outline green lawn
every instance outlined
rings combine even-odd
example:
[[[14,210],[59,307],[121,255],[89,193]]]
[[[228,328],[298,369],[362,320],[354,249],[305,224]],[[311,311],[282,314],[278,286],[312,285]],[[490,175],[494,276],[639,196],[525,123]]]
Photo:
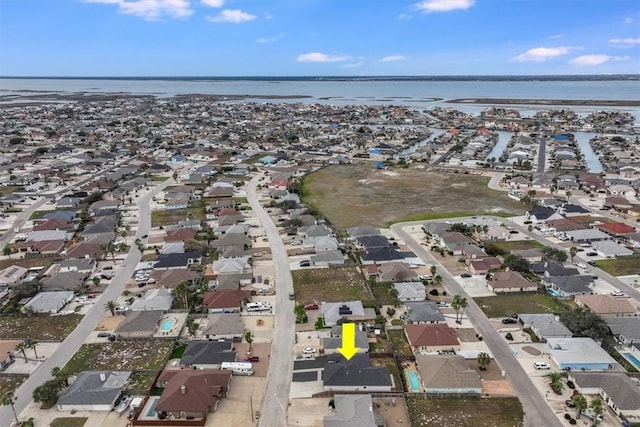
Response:
[[[622,276],[627,275],[640,274],[640,254],[635,254],[635,255],[613,259],[600,260],[596,261],[596,266],[601,269],[614,276]]]
[[[563,305],[546,293],[519,293],[511,295],[503,294],[493,297],[488,297],[474,298],[475,301],[489,318],[496,318],[509,316],[515,313],[559,313],[566,310]]]
[[[21,191],[25,188],[21,186],[14,186],[8,185],[10,186],[0,186],[0,196],[6,196],[12,194],[17,191]]]
[[[518,240],[516,241],[494,242],[484,242],[492,245],[504,250],[504,251],[509,252],[515,250],[521,250],[543,248],[544,246],[543,244],[535,240]]]
[[[126,392],[132,394],[145,394],[151,390],[155,383],[155,380],[158,374],[154,372],[155,373],[144,373],[136,372],[131,375],[129,383],[126,388]]]
[[[173,342],[147,340],[149,341],[121,341],[82,345],[65,367],[68,372],[75,373],[88,370],[162,370],[173,350]]]
[[[169,358],[172,359],[178,359],[182,358],[183,355],[185,350],[186,350],[186,344],[184,345],[182,345],[175,348]]]
[[[37,340],[43,340],[60,341],[67,337],[75,328],[83,317],[81,315],[71,315],[50,317],[46,316],[40,317],[23,317],[19,318],[13,317],[0,317],[0,339],[22,339],[31,338]]]
[[[152,175],[148,178],[150,181],[157,182],[163,182],[170,178],[169,176],[164,176]]]
[[[40,211],[35,211],[30,215],[29,220],[34,220],[43,218],[44,215],[54,212],[55,211],[49,210],[38,210]]]
[[[83,427],[88,419],[87,417],[62,417],[54,419],[50,424],[50,427]]]
[[[362,301],[365,305],[374,302],[366,287],[365,281],[362,275],[358,269],[354,267],[347,267],[343,268],[338,268],[316,269],[311,268],[300,270],[292,271],[296,301],[303,304],[317,302],[336,302],[358,300]]]
[[[412,397],[406,397],[406,402],[412,427],[519,427],[523,421],[523,412],[521,404],[517,398],[443,398],[431,399],[424,397]]]
[[[387,305],[393,305],[395,300],[398,299],[394,295],[392,291],[395,289],[392,282],[375,282],[377,283],[369,284],[374,294],[376,302],[380,304]]]
[[[155,210],[151,212],[152,226],[164,226],[177,224],[178,221],[186,220],[190,218],[194,220],[205,220],[205,215],[203,207],[189,207],[191,208],[168,210]]]

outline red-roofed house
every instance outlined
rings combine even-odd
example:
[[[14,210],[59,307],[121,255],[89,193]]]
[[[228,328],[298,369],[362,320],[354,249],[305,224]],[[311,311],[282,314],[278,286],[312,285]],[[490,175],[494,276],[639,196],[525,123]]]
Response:
[[[251,297],[251,291],[247,290],[237,290],[219,290],[205,293],[203,299],[203,303],[207,308],[210,313],[233,312],[240,312],[245,301],[249,301]]]
[[[174,242],[191,240],[195,239],[196,231],[195,229],[178,229],[176,230],[168,231],[164,239],[165,242]]]
[[[460,343],[457,337],[454,329],[445,324],[407,324],[404,328],[406,336],[413,350],[414,354],[418,354],[433,353],[444,350],[460,350]]]
[[[170,425],[180,425],[179,420],[206,420],[208,414],[216,411],[219,401],[226,396],[230,388],[232,376],[232,371],[208,370],[167,370],[160,374],[157,384],[165,389],[156,405],[156,412],[165,412],[168,417],[173,418]]]
[[[635,228],[623,223],[619,222],[612,222],[610,223],[605,223],[597,225],[597,229],[598,228],[606,233],[614,236],[618,236],[623,234],[627,234],[636,232]]]
[[[50,219],[38,225],[34,225],[33,228],[34,231],[45,230],[62,230],[69,231],[74,229],[74,224],[70,223],[70,222],[59,219]]]

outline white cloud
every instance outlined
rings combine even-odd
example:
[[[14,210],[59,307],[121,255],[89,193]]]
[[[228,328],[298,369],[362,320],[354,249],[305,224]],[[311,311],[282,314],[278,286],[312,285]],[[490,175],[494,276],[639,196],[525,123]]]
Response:
[[[626,24],[631,24],[633,23],[633,19],[630,17],[626,17],[628,18],[625,18],[623,22]]]
[[[622,47],[630,47],[634,45],[640,44],[640,37],[638,38],[618,38],[610,39],[609,42],[610,44]]]
[[[408,14],[403,13],[398,16],[398,19],[403,20],[407,20],[412,18],[413,17],[409,14]]]
[[[350,58],[347,56],[340,56],[328,55],[323,53],[317,52],[312,52],[308,53],[302,54],[297,57],[297,62],[323,63],[334,62],[342,62],[347,60]]]
[[[214,8],[221,8],[224,4],[225,0],[201,0],[201,3],[202,5]]]
[[[345,69],[358,68],[363,66],[363,62],[362,61],[358,61],[358,62],[341,65],[340,68]]]
[[[276,36],[272,37],[270,37],[259,38],[255,41],[258,43],[272,43],[277,41],[283,38],[285,36],[282,33]]]
[[[556,34],[549,36],[549,39],[558,39],[564,37],[564,34],[560,33],[558,34]]]
[[[248,22],[256,19],[256,16],[245,12],[239,9],[233,10],[228,9],[221,11],[220,15],[214,16],[207,16],[207,20],[211,22],[220,23],[226,22],[233,23],[239,23]]]
[[[596,54],[592,55],[585,55],[574,58],[569,61],[569,64],[577,66],[595,66],[600,65],[609,61],[613,59],[611,56],[602,54]]]
[[[530,61],[537,62],[543,62],[550,58],[551,58],[567,54],[569,52],[569,48],[565,47],[548,48],[544,47],[537,47],[529,50],[519,55],[512,59],[513,61],[522,62]]]
[[[381,61],[384,62],[393,62],[402,61],[406,59],[404,56],[400,55],[391,55],[393,56],[389,56],[383,57]]]
[[[476,0],[424,0],[414,5],[417,9],[424,13],[441,12],[447,12],[460,9],[465,10],[473,6]]]
[[[185,18],[191,16],[194,12],[190,7],[190,0],[82,0],[87,3],[96,3],[117,5],[120,13],[140,17],[146,20],[157,20],[163,17],[178,18]]]

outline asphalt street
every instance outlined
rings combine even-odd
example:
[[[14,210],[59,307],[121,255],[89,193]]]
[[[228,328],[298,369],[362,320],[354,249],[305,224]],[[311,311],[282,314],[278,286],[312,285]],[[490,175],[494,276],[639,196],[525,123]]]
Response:
[[[122,292],[126,283],[132,275],[136,266],[141,258],[141,254],[136,245],[132,244],[125,260],[108,286],[81,321],[74,331],[64,339],[56,351],[39,366],[15,392],[17,399],[15,406],[16,411],[19,415],[31,401],[34,389],[51,378],[51,370],[55,367],[63,367],[77,351],[105,315],[105,303],[110,300],[115,300]],[[150,201],[154,194],[161,190],[174,180],[169,179],[145,195],[138,200],[139,220],[136,238],[149,233],[151,220],[150,209]],[[8,426],[15,420],[10,406],[0,406],[0,426]]]
[[[259,427],[285,426],[286,422],[293,365],[293,350],[295,335],[294,302],[289,299],[289,293],[293,291],[293,282],[289,266],[287,252],[277,229],[271,218],[259,202],[256,187],[263,175],[258,175],[249,182],[247,190],[247,198],[255,214],[261,223],[268,239],[275,269],[276,291],[276,305],[273,336],[271,348],[269,368],[263,402],[260,410]]]
[[[463,288],[451,274],[423,247],[403,230],[403,226],[421,226],[425,221],[393,224],[390,229],[418,256],[426,263],[436,265],[438,272],[443,279],[443,284],[449,294],[453,295],[457,294],[466,297],[468,304],[465,314],[488,345],[495,360],[506,373],[506,378],[521,401],[525,415],[524,420],[524,427],[554,426],[562,424],[547,404],[520,364],[516,359],[508,345],[493,327],[478,305],[465,293]]]

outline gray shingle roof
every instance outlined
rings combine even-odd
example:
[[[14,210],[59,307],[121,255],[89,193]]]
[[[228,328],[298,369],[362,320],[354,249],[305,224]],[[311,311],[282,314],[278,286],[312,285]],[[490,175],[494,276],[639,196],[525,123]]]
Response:
[[[576,383],[581,387],[591,388],[596,387],[602,389],[621,411],[635,411],[640,410],[640,389],[626,374],[610,372],[602,373],[592,373],[572,372],[571,374],[574,378]]]
[[[424,301],[422,302],[409,302],[405,303],[407,310],[407,322],[411,323],[432,322],[440,322],[444,321],[444,316],[440,312],[436,303],[429,301]]]
[[[77,378],[67,391],[63,395],[58,398],[57,405],[102,405],[113,404],[119,396],[123,388],[127,383],[131,374],[131,371],[84,371],[79,374]],[[102,381],[101,374],[104,374],[105,380]]]

